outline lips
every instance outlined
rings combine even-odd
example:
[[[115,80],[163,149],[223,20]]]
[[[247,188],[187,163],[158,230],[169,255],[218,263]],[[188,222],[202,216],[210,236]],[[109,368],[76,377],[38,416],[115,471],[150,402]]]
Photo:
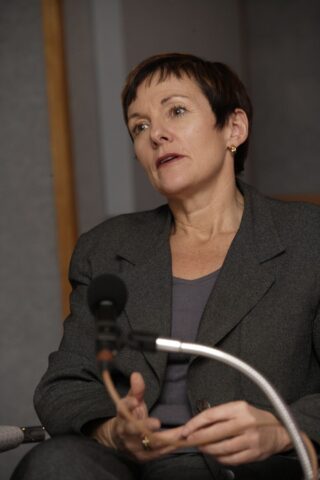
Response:
[[[156,164],[157,168],[159,168],[163,165],[168,163],[174,160],[176,160],[183,157],[182,155],[175,153],[169,153],[162,156],[157,159]]]

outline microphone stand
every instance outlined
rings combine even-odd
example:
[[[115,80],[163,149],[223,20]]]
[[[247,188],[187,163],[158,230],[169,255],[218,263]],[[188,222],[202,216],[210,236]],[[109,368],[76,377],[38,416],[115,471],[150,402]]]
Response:
[[[218,349],[193,343],[181,342],[173,339],[157,337],[153,334],[134,331],[129,334],[124,334],[119,328],[114,326],[112,329],[107,329],[101,328],[98,337],[98,345],[99,345],[97,358],[102,360],[101,365],[105,371],[103,377],[106,387],[112,399],[117,404],[120,399],[112,383],[111,378],[107,369],[114,355],[125,345],[140,351],[156,351],[181,353],[200,356],[216,360],[228,365],[239,371],[246,376],[252,381],[264,392],[287,431],[292,441],[302,468],[304,480],[318,480],[318,463],[316,454],[313,446],[309,438],[302,432],[300,432],[293,417],[285,403],[272,385],[257,371],[247,363],[230,354],[224,352]],[[129,411],[126,416],[132,421]],[[107,345],[107,349],[102,348]],[[107,363],[102,361],[107,359]]]

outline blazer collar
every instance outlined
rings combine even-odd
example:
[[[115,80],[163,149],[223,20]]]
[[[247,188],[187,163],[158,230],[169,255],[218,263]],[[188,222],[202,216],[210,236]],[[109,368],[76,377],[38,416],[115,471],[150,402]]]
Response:
[[[257,259],[261,263],[283,252],[285,249],[275,227],[268,199],[260,194],[255,188],[237,179],[237,185],[244,197],[244,211],[241,223],[239,229],[233,243],[240,243],[240,247],[244,246],[242,244],[248,244],[251,252]],[[141,214],[141,218],[135,226],[134,231],[130,232],[130,237],[119,247],[118,256],[135,265],[138,265],[147,262],[162,249],[166,251],[173,219],[168,205],[163,205],[154,210]]]
[[[137,222],[133,225],[129,236],[119,247],[117,256],[134,265],[140,265],[152,261],[152,257],[157,254],[160,250],[166,250],[172,224],[172,216],[168,205],[163,205],[152,211],[142,212],[137,214]]]
[[[213,346],[218,344],[244,317],[259,301],[271,287],[275,279],[269,268],[265,268],[266,263],[284,252],[285,249],[278,235],[272,216],[270,201],[261,195],[253,188],[239,181],[238,185],[244,196],[244,212],[239,229],[230,247],[215,286],[209,298],[202,317],[198,333],[197,341],[201,343],[209,343]]]
[[[238,233],[241,237],[244,231],[246,234],[244,241],[249,243],[252,253],[256,256],[258,261],[261,263],[274,257],[285,251],[285,247],[279,236],[273,217],[271,204],[273,200],[261,195],[255,188],[244,183],[238,180],[237,185],[244,196],[245,204],[244,212]]]

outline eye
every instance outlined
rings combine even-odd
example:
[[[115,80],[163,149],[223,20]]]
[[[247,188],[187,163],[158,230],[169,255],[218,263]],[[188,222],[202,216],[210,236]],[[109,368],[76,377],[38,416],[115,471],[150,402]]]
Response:
[[[135,138],[142,132],[148,128],[149,128],[149,126],[146,122],[142,122],[137,124],[133,127],[133,128],[131,132],[133,137]]]
[[[170,115],[174,117],[178,117],[184,115],[187,111],[187,110],[184,106],[180,105],[174,105],[170,110]]]

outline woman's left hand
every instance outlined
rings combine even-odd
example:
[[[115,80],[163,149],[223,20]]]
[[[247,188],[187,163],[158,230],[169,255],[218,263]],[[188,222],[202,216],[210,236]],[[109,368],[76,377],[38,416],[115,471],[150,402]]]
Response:
[[[182,431],[182,435],[189,441],[203,444],[198,447],[201,452],[212,455],[222,464],[235,465],[262,460],[276,453],[288,450],[292,447],[289,435],[274,415],[269,412],[256,408],[244,401],[235,401],[207,409],[187,422]]]

